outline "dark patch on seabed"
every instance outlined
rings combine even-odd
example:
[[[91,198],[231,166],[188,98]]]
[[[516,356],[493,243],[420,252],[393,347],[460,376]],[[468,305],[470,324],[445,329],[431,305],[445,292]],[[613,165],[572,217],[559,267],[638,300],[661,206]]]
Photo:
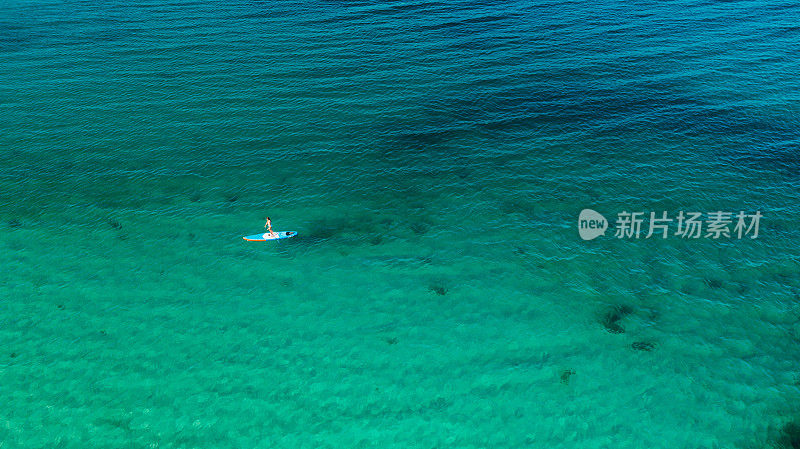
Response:
[[[601,320],[601,322],[608,332],[617,334],[626,332],[619,322],[634,311],[630,306],[624,305],[617,305],[603,313]]]
[[[800,421],[791,421],[784,425],[779,440],[780,447],[788,449],[800,449]]]
[[[387,234],[394,228],[395,220],[390,217],[379,217],[374,214],[365,212],[351,215],[343,215],[327,218],[319,218],[310,222],[306,232],[302,234],[303,239],[314,243],[318,243],[347,233],[355,236],[350,243],[359,243],[364,236],[370,236],[368,240],[371,244],[376,245],[382,243]]]
[[[442,296],[447,294],[448,290],[447,287],[444,286],[440,284],[430,285],[429,290],[432,292]]]
[[[429,226],[428,224],[421,222],[418,221],[411,224],[410,228],[415,235],[423,235],[428,232]]]
[[[774,142],[762,141],[752,145],[743,145],[732,149],[726,148],[718,152],[718,156],[723,160],[735,166],[744,165],[751,168],[774,170],[785,176],[796,178],[800,176],[800,134],[795,133],[795,137],[790,140],[785,138],[786,134],[782,140]],[[800,120],[794,127],[800,130]]]
[[[649,352],[655,349],[655,344],[650,342],[642,341],[638,341],[631,344],[632,350]]]

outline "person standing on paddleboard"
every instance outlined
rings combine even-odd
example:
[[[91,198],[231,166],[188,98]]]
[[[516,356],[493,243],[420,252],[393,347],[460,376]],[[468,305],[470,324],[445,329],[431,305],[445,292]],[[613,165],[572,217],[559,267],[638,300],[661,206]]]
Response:
[[[267,228],[270,235],[270,236],[274,238],[275,236],[275,235],[271,227],[271,219],[268,217],[266,217],[266,222],[264,227]]]

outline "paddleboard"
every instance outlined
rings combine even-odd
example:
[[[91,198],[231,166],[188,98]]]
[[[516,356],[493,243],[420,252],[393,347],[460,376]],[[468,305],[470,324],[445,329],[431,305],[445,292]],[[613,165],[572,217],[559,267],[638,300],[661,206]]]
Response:
[[[274,232],[274,236],[267,233],[244,236],[243,239],[247,241],[265,241],[282,239],[289,238],[293,237],[297,235],[297,231],[281,231],[279,232]]]

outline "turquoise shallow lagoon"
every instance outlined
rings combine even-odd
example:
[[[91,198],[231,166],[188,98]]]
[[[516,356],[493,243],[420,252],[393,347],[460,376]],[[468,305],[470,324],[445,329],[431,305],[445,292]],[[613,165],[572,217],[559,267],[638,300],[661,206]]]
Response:
[[[0,14],[0,448],[788,448],[800,446],[800,254],[797,193],[800,186],[800,61],[800,7],[790,2],[739,1],[613,2],[338,1],[120,2],[6,0]],[[761,211],[759,238],[615,238],[613,221],[620,212]],[[578,237],[578,213],[590,207],[613,222],[606,235],[587,242]],[[279,242],[247,243],[240,237],[260,231],[268,214],[276,230],[299,230],[299,237]]]

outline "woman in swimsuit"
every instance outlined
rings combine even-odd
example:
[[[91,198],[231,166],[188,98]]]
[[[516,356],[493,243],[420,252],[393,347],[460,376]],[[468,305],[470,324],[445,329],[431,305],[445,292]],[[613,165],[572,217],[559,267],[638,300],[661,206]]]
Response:
[[[276,237],[276,236],[272,230],[271,225],[271,221],[269,217],[266,217],[266,222],[264,227],[269,229],[268,230],[268,231],[271,237]]]

